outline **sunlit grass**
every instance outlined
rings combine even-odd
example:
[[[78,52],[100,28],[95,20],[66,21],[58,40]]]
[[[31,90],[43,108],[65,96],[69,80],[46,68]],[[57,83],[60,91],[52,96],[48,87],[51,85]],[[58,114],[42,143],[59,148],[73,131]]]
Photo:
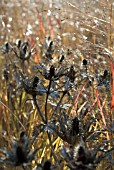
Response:
[[[23,41],[28,41],[30,44],[30,49],[34,47],[34,54],[29,60],[24,62],[25,67],[19,59],[16,70],[20,69],[30,80],[33,79],[34,75],[38,75],[43,81],[45,87],[49,86],[49,80],[46,80],[37,70],[33,70],[32,67],[40,63],[44,63],[47,67],[47,71],[53,63],[56,69],[58,66],[58,58],[64,54],[65,58],[62,63],[62,68],[74,66],[76,72],[75,83],[69,91],[72,99],[69,99],[67,95],[62,99],[62,104],[72,104],[65,111],[69,117],[72,115],[77,115],[82,120],[81,114],[85,115],[83,119],[85,126],[90,117],[95,119],[89,130],[97,131],[106,130],[105,133],[101,134],[98,139],[93,142],[89,141],[86,144],[91,148],[98,145],[100,143],[108,141],[108,149],[114,146],[114,134],[113,99],[113,83],[112,75],[114,74],[113,65],[113,43],[114,7],[114,3],[106,0],[98,1],[94,0],[84,1],[53,1],[30,1],[26,0],[18,2],[13,0],[0,2],[0,9],[1,13],[0,26],[1,31],[0,40],[1,49],[3,47],[4,43],[8,41],[13,47],[17,39],[21,39]],[[0,136],[1,142],[0,146],[2,149],[6,147],[10,148],[10,139],[14,136],[19,139],[20,132],[25,131],[31,136],[35,126],[40,124],[42,120],[37,111],[31,94],[27,94],[24,90],[17,89],[15,69],[12,65],[7,67],[6,64],[16,61],[14,53],[4,54],[1,51],[0,58],[0,69],[1,73],[0,94]],[[56,161],[60,161],[61,150],[61,145],[66,145],[65,142],[55,135],[50,135],[46,132],[40,132],[34,144],[34,148],[43,145],[42,147],[36,155],[36,161],[28,168],[34,167],[36,163],[41,163],[42,159],[45,161],[50,159],[53,165]],[[45,50],[44,45],[47,35],[50,35],[50,39],[54,42],[54,50],[51,61],[45,57]],[[53,103],[59,102],[59,100],[48,97],[47,108],[47,118],[49,122],[55,106],[51,105],[51,99]],[[38,105],[41,111],[45,115],[46,110],[45,108],[46,102],[46,93],[42,96],[37,96]],[[107,156],[98,167],[99,170],[107,168],[107,169],[111,169],[111,167]],[[7,69],[9,77],[7,81],[4,77],[4,69]],[[59,168],[63,169],[66,168],[66,162],[62,161]],[[59,86],[63,86],[65,80],[61,77]],[[58,116],[62,109],[59,106],[56,113]],[[12,168],[2,164],[3,169],[12,169]],[[53,153],[51,149],[54,149],[55,156]],[[86,60],[87,64],[84,64],[84,60]],[[16,167],[16,169],[21,169],[21,167]],[[60,98],[61,100],[62,93],[60,93]],[[109,155],[114,156],[113,152]],[[105,69],[107,73],[105,76]],[[51,146],[51,142],[54,147]]]

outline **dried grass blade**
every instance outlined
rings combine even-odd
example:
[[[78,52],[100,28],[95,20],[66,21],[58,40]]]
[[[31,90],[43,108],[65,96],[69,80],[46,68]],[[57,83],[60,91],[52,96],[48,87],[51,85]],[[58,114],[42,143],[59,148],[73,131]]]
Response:
[[[103,106],[101,104],[99,97],[98,89],[97,88],[96,93],[98,105],[100,109],[100,113],[102,118],[102,122],[103,122],[105,129],[106,127],[106,123],[103,111]]]

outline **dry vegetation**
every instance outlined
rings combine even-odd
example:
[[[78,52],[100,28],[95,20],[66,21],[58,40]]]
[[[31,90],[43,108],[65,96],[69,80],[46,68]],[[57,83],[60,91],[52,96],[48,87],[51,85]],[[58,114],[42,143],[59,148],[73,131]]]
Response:
[[[45,1],[37,0],[0,0],[0,72],[1,70],[0,96],[0,169],[14,169],[18,170],[22,169],[29,170],[57,170],[71,170],[112,170],[114,167],[114,80],[114,47],[114,2],[110,0],[87,0],[83,1],[77,0],[43,0]]]

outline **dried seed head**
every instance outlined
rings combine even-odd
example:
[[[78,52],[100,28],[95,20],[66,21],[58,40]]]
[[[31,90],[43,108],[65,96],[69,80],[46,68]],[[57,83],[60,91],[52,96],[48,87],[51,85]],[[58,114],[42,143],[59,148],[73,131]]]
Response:
[[[74,151],[74,158],[76,162],[81,162],[86,165],[89,164],[87,165],[92,164],[93,164],[93,167],[95,162],[96,156],[96,154],[97,152],[93,150],[89,150],[85,145],[86,144],[80,144],[82,143],[78,144],[79,145],[75,146]]]
[[[3,76],[6,81],[6,83],[9,79],[9,72],[6,68],[3,72]]]
[[[60,59],[59,57],[59,61],[57,62],[61,63],[62,63],[62,62],[64,59],[65,58],[63,54]]]
[[[44,163],[43,170],[51,170],[51,162],[50,161],[47,161]]]
[[[4,149],[2,152],[4,153],[3,157],[0,160],[0,162],[5,163],[12,165],[17,166],[23,165],[25,163],[29,163],[33,160],[36,153],[39,149],[37,148],[33,150],[31,150],[31,147],[34,141],[33,139],[32,139],[28,136],[27,136],[26,132],[23,131],[22,133],[21,131],[20,138],[19,140],[12,140],[11,143],[11,150]]]
[[[79,121],[77,117],[73,118],[72,117],[68,123],[69,134],[73,136],[80,134],[79,133]]]
[[[10,45],[9,42],[6,42],[4,45],[4,50],[7,54],[8,53],[10,49]]]
[[[7,42],[5,43],[6,49],[9,49],[9,43]]]
[[[39,81],[39,80],[38,76],[35,76],[32,84],[34,86],[32,87],[37,87],[37,85]]]
[[[51,41],[49,47],[50,49],[53,45],[53,41]]]
[[[70,68],[68,75],[68,76],[72,83],[73,81],[74,83],[75,77],[75,75],[76,73],[74,69],[74,68],[73,64]]]
[[[52,65],[50,68],[50,78],[54,77],[55,73],[55,67]]]
[[[78,157],[77,161],[82,161],[84,163],[86,159],[85,151],[83,147],[81,146],[80,145],[78,152]]]
[[[20,134],[20,140],[19,141],[24,144],[24,142],[25,144],[27,140],[28,142],[29,137],[28,139],[27,135],[25,131],[22,131]]]
[[[16,42],[17,47],[20,48],[21,46],[22,41],[21,41],[19,38]]]
[[[85,58],[83,61],[83,65],[87,66],[85,65],[87,65],[87,60]]]
[[[108,71],[106,70],[104,70],[103,78],[104,76],[104,78],[108,75]]]
[[[16,148],[16,153],[17,159],[16,166],[20,165],[27,162],[27,159],[26,154],[23,150],[23,147],[21,145]]]
[[[21,139],[25,136],[25,132],[23,130],[20,134],[20,139]]]
[[[27,46],[26,44],[23,48],[23,51],[25,55],[27,51]]]

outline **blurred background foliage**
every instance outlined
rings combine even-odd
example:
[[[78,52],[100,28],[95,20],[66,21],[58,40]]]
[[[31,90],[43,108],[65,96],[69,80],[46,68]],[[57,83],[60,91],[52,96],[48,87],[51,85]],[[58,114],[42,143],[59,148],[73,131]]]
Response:
[[[70,92],[73,99],[69,102],[67,98],[64,98],[63,103],[72,104],[65,111],[69,117],[72,115],[76,115],[80,116],[81,110],[88,115],[84,119],[85,123],[90,114],[97,121],[92,124],[90,129],[97,130],[105,130],[105,133],[100,135],[99,139],[95,141],[96,147],[98,143],[108,141],[108,147],[114,147],[114,118],[113,114],[114,102],[114,84],[113,80],[114,70],[113,60],[114,50],[114,0],[69,0],[71,1],[64,0],[0,0],[0,44],[1,49],[6,42],[10,42],[12,45],[16,43],[17,39],[21,39],[23,41],[28,41],[30,44],[30,48],[35,47],[35,53],[31,58],[30,63],[26,64],[25,74],[30,78],[37,74],[37,71],[31,70],[32,66],[37,65],[43,62],[49,66],[54,63],[55,67],[59,57],[62,53],[66,57],[62,67],[73,65],[79,73],[75,79],[75,88]],[[32,135],[33,129],[35,125],[40,124],[41,120],[34,105],[32,100],[26,101],[31,98],[31,95],[27,94],[23,91],[22,93],[16,94],[16,83],[14,79],[14,72],[13,68],[8,68],[9,76],[8,84],[5,80],[4,75],[4,70],[9,62],[7,55],[0,52],[0,69],[1,73],[0,80],[0,137],[0,148],[3,148],[7,146],[10,148],[10,139],[14,136],[18,138],[21,131],[26,130],[29,135]],[[34,147],[43,143],[43,146],[36,156],[37,163],[41,163],[43,157],[45,161],[51,158],[51,153],[48,139],[46,132],[40,134],[35,142]],[[49,34],[51,40],[55,43],[54,52],[52,56],[52,60],[47,62],[43,55],[45,52],[45,46],[46,38]],[[53,142],[55,152],[58,158],[59,158],[61,151],[61,147],[64,143],[61,139],[52,135],[51,137]],[[101,170],[114,168],[113,167],[110,162],[113,161],[114,155],[112,151],[110,161],[106,158],[97,168]],[[44,97],[38,96],[38,103],[43,113],[45,104],[45,94]],[[48,113],[50,116],[54,108],[49,102],[48,105]],[[5,165],[1,165],[0,169],[13,169],[13,168]],[[87,83],[81,79],[85,77],[88,77],[90,84],[84,85]],[[67,169],[65,164],[63,161],[60,169]],[[13,95],[8,100],[8,93]],[[31,167],[34,167],[36,162],[34,160]],[[13,54],[11,60],[15,60],[15,56]],[[88,146],[92,146],[92,142],[90,142]],[[14,169],[21,169],[19,166]],[[45,81],[45,85],[47,85],[48,81]],[[51,159],[52,163],[54,163],[54,159]],[[20,62],[18,67],[22,66]],[[87,64],[83,63],[87,60]],[[21,102],[19,101],[21,96]]]

